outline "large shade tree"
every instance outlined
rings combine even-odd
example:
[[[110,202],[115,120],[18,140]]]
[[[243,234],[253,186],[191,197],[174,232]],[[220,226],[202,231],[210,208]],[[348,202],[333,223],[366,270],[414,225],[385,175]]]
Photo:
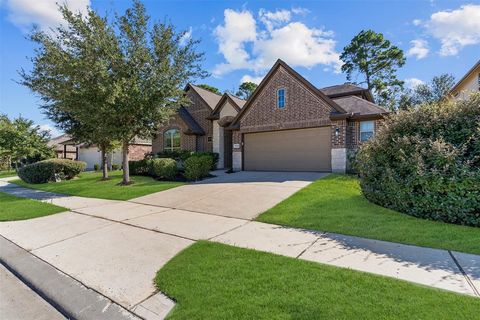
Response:
[[[32,40],[38,43],[39,47],[33,60],[34,68],[31,73],[22,72],[23,83],[40,94],[45,103],[43,107],[50,118],[55,121],[67,132],[71,132],[79,139],[100,145],[103,141],[107,146],[105,152],[115,140],[121,142],[123,157],[123,184],[130,184],[128,163],[129,159],[129,143],[136,137],[151,138],[159,126],[170,118],[175,109],[189,101],[182,89],[190,79],[205,77],[207,74],[200,65],[204,54],[196,52],[198,41],[191,39],[184,41],[185,32],[177,32],[171,23],[151,23],[142,2],[134,1],[133,7],[126,10],[124,15],[116,15],[112,23],[89,8],[86,16],[72,13],[64,5],[61,10],[67,25],[59,27],[53,35],[38,31],[32,35]]]
[[[377,103],[387,108],[394,109],[396,104],[395,98],[399,95],[403,87],[403,81],[399,80],[396,75],[397,69],[405,64],[405,58],[402,50],[395,46],[380,33],[377,33],[371,30],[361,30],[343,50],[340,58],[344,63],[340,69],[347,74],[347,80],[355,84],[364,85],[374,93]]]
[[[258,85],[252,82],[243,82],[239,87],[239,89],[236,95],[246,100],[251,96],[258,86]]]

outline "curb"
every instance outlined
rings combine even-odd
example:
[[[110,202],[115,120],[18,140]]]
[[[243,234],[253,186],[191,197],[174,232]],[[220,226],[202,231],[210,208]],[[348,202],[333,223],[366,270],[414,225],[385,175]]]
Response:
[[[0,263],[2,264],[23,282],[65,316],[70,319],[85,320],[139,320],[140,318],[121,306],[97,292],[87,287],[78,281],[58,270],[49,264],[1,236],[0,237]]]

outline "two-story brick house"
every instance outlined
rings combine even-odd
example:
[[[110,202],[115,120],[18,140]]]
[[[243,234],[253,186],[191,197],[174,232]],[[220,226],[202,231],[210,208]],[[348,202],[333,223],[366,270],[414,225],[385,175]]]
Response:
[[[191,106],[185,108],[191,116],[186,115],[182,107],[170,123],[159,130],[158,138],[154,140],[154,152],[175,148],[202,151],[213,151],[219,153],[219,167],[237,170],[292,171],[323,171],[346,172],[348,165],[348,153],[357,149],[359,144],[373,136],[379,121],[389,112],[374,103],[371,93],[367,90],[350,84],[339,85],[318,89],[282,61],[278,60],[249,99],[245,101],[228,94],[220,96],[192,85],[187,86],[186,90],[192,101]],[[176,129],[174,137],[170,137],[169,133],[171,129]],[[199,139],[204,139],[205,143],[198,143]]]

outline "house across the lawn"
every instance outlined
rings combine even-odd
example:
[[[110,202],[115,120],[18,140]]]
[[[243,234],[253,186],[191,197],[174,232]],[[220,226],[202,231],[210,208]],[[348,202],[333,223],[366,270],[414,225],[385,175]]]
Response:
[[[250,98],[246,101],[227,93],[219,95],[192,84],[187,85],[185,90],[192,103],[181,108],[168,124],[160,128],[152,144],[153,153],[184,150],[217,152],[219,156],[218,168],[238,170],[287,171],[308,171],[345,172],[348,168],[349,154],[355,151],[360,144],[374,135],[379,123],[388,111],[375,104],[372,96],[369,90],[350,84],[337,85],[323,88],[317,88],[282,61],[278,60],[257,88]]]

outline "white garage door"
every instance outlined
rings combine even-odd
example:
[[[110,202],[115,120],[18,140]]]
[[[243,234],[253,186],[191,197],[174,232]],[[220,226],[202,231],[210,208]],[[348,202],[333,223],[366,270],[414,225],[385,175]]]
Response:
[[[79,148],[78,160],[83,161],[87,163],[86,169],[88,170],[92,170],[94,169],[94,165],[96,164],[100,165],[101,163],[101,153],[96,147],[92,147],[90,148]]]

